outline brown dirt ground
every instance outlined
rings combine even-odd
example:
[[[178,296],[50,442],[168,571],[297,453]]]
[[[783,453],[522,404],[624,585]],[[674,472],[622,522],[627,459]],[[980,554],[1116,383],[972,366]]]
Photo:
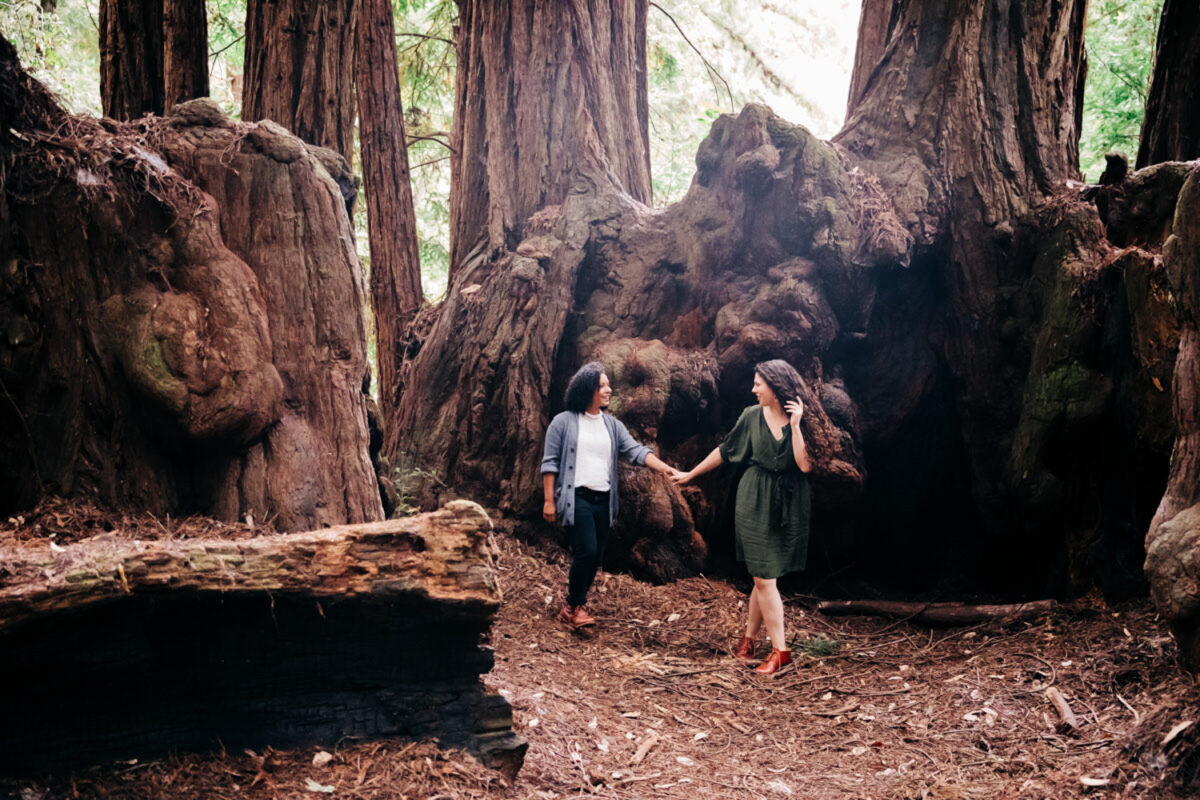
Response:
[[[939,630],[871,618],[825,618],[812,611],[812,597],[788,597],[789,626],[798,660],[774,679],[760,679],[727,655],[744,615],[744,594],[725,580],[697,578],[654,587],[621,575],[600,575],[591,606],[602,622],[588,637],[566,631],[552,620],[562,595],[566,560],[560,552],[540,550],[499,533],[504,604],[492,634],[497,664],[485,680],[512,700],[515,724],[530,741],[525,766],[512,784],[465,753],[425,741],[350,742],[327,748],[333,759],[318,767],[312,761],[321,748],[182,756],[101,767],[38,780],[0,781],[0,794],[28,800],[67,798],[408,798],[430,800],[493,798],[804,798],[808,800],[982,800],[986,798],[1184,798],[1200,791],[1200,725],[1180,726],[1200,719],[1200,686],[1179,668],[1176,647],[1147,600],[1112,608],[1091,597],[1036,619]],[[58,508],[30,518],[47,527],[31,535],[29,520],[0,529],[0,536],[48,536],[58,512],[61,538],[82,538]],[[1061,690],[1082,722],[1076,735],[1060,734],[1046,688]],[[143,539],[159,528],[180,536],[214,533],[202,519],[171,527],[138,519],[135,525]],[[90,523],[98,533],[114,526],[97,511]]]

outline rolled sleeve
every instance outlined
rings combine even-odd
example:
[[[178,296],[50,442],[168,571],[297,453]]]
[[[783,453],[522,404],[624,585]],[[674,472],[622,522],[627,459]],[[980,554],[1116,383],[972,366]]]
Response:
[[[559,459],[562,445],[563,429],[560,418],[556,417],[548,427],[546,434],[543,458],[541,464],[541,473],[558,473],[560,469]]]

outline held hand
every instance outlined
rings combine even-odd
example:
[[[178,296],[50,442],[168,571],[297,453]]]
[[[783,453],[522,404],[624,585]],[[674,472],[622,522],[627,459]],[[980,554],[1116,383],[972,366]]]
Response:
[[[671,477],[672,482],[676,485],[679,486],[685,485],[691,481],[693,477],[692,472],[681,472],[677,470],[673,470]]]
[[[548,500],[544,502],[543,511],[543,517],[547,522],[554,523],[556,520],[556,508],[553,501]]]
[[[794,427],[798,426],[804,414],[804,406],[799,397],[794,400],[788,401],[785,405],[785,411],[789,414],[790,420],[790,424]]]

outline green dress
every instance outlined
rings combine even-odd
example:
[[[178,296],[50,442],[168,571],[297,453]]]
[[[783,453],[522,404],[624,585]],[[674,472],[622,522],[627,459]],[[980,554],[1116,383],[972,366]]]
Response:
[[[811,493],[808,481],[797,465],[793,454],[790,424],[786,426],[781,440],[776,440],[764,418],[762,407],[755,405],[745,409],[719,450],[726,463],[749,465],[738,484],[734,514],[737,559],[745,563],[751,575],[760,578],[773,579],[805,568],[811,508]]]

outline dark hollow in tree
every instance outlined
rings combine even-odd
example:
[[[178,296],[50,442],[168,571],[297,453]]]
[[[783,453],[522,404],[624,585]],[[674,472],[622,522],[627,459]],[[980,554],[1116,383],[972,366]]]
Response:
[[[375,328],[381,411],[386,429],[394,417],[406,329],[423,302],[415,216],[410,179],[394,31],[394,16],[390,0],[364,0],[358,24],[356,68],[359,112],[359,132],[370,250],[370,289]]]
[[[1200,157],[1200,5],[1192,0],[1165,0],[1157,36],[1154,68],[1148,93],[1136,163],[1139,168],[1166,161],[1185,161]]]
[[[355,30],[360,0],[247,0],[242,119],[248,121],[271,119],[307,142],[332,149],[348,160],[353,156]]]

